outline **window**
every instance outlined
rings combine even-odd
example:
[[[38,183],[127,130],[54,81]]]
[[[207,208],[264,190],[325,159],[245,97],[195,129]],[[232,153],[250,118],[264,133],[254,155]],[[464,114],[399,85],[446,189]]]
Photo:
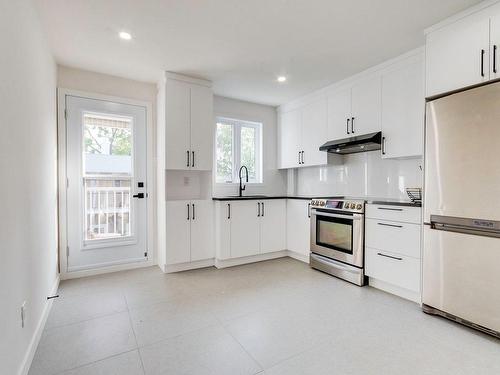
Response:
[[[234,183],[239,182],[239,178],[238,174],[241,166],[246,166],[248,170],[249,183],[262,183],[262,125],[261,123],[217,117],[216,144],[216,183]]]

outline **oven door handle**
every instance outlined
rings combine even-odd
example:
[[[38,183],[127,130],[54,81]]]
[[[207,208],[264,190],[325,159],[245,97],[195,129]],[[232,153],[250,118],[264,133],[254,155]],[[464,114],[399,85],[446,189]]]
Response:
[[[322,212],[318,213],[319,212],[313,209],[312,211],[312,215],[319,216],[323,216],[336,218],[340,218],[356,220],[362,220],[363,216],[362,214],[358,214],[356,213],[352,215],[348,215],[336,214]]]

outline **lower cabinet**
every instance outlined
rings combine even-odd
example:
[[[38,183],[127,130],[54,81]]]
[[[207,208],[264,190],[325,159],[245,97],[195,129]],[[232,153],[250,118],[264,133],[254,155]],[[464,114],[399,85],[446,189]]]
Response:
[[[287,234],[286,239],[287,249],[304,257],[308,257],[310,252],[310,200],[296,199],[287,199],[287,215],[286,222]]]
[[[193,200],[191,201],[167,201],[166,206],[166,264],[174,264],[185,263],[214,258],[213,235],[213,201]]]
[[[286,202],[283,198],[274,200],[262,200],[218,201],[216,211],[216,239],[217,259],[224,260],[286,250]]]
[[[365,225],[365,274],[370,277],[370,284],[377,286],[404,297],[418,302],[420,298],[421,250],[421,227],[419,223],[422,209],[418,207],[405,207],[377,205],[367,205]],[[385,286],[377,285],[377,281],[382,282]]]

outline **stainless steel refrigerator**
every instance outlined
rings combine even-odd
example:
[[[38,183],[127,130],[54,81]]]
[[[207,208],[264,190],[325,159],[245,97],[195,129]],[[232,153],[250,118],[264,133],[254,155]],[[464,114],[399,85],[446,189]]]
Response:
[[[496,336],[500,338],[500,82],[464,91],[428,102],[426,111],[424,213],[423,286],[423,308],[425,312],[444,316]]]

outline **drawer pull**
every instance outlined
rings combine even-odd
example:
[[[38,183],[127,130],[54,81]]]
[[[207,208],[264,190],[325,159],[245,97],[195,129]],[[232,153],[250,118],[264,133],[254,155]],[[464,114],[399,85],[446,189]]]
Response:
[[[384,254],[379,252],[379,253],[376,254],[383,257],[385,257],[396,260],[401,261],[403,260],[403,258],[397,257],[392,256]]]
[[[381,207],[377,207],[377,209],[382,210],[398,211],[403,211],[403,209],[401,208],[393,208]]]
[[[403,226],[402,225],[398,225],[392,224],[382,223],[378,222],[377,224],[382,226],[386,226],[399,228],[403,228]]]

